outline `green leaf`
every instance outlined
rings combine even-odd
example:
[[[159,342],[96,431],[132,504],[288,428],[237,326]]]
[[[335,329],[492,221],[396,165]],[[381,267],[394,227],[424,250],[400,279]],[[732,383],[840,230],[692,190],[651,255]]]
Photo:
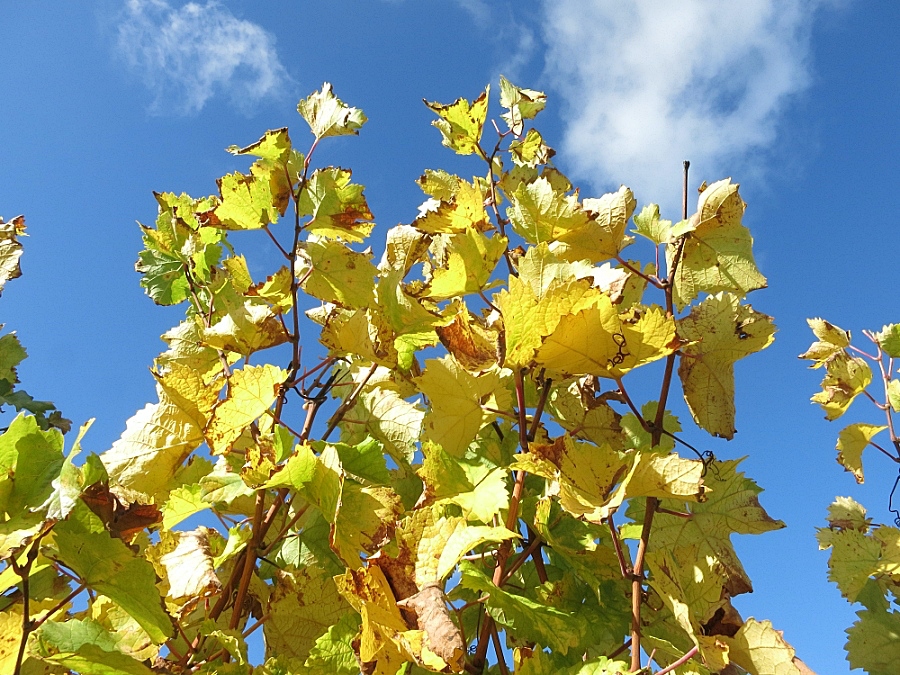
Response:
[[[53,491],[53,481],[58,478],[64,462],[62,434],[57,430],[41,431],[34,416],[19,414],[0,437],[0,485],[8,482],[10,490],[3,490],[4,499],[0,499],[0,508],[12,517],[28,510],[40,508]]]
[[[451,104],[443,104],[425,101],[426,105],[441,118],[431,123],[441,131],[443,138],[443,145],[453,150],[459,155],[467,155],[480,152],[479,144],[487,114],[489,87],[470,104],[467,99],[460,98]]]
[[[883,327],[882,331],[876,334],[876,339],[881,348],[889,357],[896,358],[900,357],[900,324],[891,324]]]
[[[359,671],[359,664],[352,646],[352,642],[359,630],[360,619],[356,613],[348,612],[341,616],[340,620],[317,639],[310,651],[304,666],[309,669],[308,675],[357,675]]]
[[[863,669],[870,675],[892,675],[900,658],[900,613],[893,611],[875,611],[866,609],[857,613],[858,621],[847,630],[848,640],[846,646],[848,660],[852,669]]]
[[[172,620],[163,610],[161,597],[156,586],[156,576],[152,566],[147,560],[136,556],[121,539],[110,537],[97,517],[80,501],[69,518],[57,524],[54,531],[60,561],[73,570],[90,587],[108,596],[133,617],[158,645],[174,634]]]
[[[348,106],[334,95],[331,84],[326,82],[319,91],[315,91],[305,99],[300,101],[297,108],[299,113],[309,125],[312,132],[318,141],[324,137],[347,135],[358,135],[358,131],[365,123],[367,119],[362,110]]]
[[[462,587],[488,595],[485,604],[488,612],[497,623],[525,639],[550,647],[564,654],[571,648],[578,644],[581,634],[589,632],[590,628],[586,621],[579,616],[507,591],[494,585],[488,577],[473,564],[465,561],[460,565]]]

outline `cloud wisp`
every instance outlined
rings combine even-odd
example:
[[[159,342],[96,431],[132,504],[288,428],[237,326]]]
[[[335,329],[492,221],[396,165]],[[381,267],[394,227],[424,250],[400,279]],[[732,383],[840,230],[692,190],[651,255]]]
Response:
[[[753,155],[774,144],[786,102],[809,84],[809,45],[813,14],[826,0],[758,0],[731,3],[718,0],[631,0],[623,3],[606,0],[543,0],[543,37],[546,47],[546,77],[564,101],[564,154],[572,174],[606,190],[624,182],[634,189],[639,202],[659,201],[673,218],[679,216],[668,208],[680,204],[681,163],[690,158],[697,179],[716,180],[736,169],[755,171]]]
[[[224,93],[239,110],[249,110],[262,100],[274,95],[290,78],[277,55],[274,36],[255,23],[239,19],[215,0],[201,4],[190,2],[177,8],[162,0],[127,0],[118,28],[117,48],[131,68],[141,76],[154,98],[150,110],[155,114],[194,114],[200,111],[212,97]]]

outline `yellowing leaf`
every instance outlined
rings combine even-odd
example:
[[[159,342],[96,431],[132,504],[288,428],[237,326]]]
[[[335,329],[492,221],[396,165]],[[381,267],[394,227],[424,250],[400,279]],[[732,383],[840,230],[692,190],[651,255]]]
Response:
[[[464,233],[435,238],[432,244],[433,251],[440,242],[435,258],[435,268],[425,295],[435,300],[440,300],[457,297],[467,293],[476,293],[482,290],[487,283],[496,265],[506,250],[507,240],[502,236],[487,237],[474,228],[468,227]]]
[[[731,439],[735,432],[734,380],[733,365],[736,361],[771,345],[776,329],[770,316],[754,311],[751,306],[741,304],[734,294],[720,293],[709,297],[692,309],[690,315],[678,321],[678,336],[689,344],[683,347],[678,373],[682,382],[685,398],[696,424],[715,436]]]
[[[353,355],[392,369],[398,362],[398,355],[394,345],[395,335],[381,313],[374,309],[359,309],[352,312],[332,306],[326,317],[319,340],[335,355]]]
[[[214,569],[209,540],[210,529],[201,527],[192,531],[175,533],[177,544],[173,550],[161,556],[160,563],[165,568],[169,589],[168,596],[174,599],[197,598],[217,593],[221,585]]]
[[[601,301],[602,294],[597,290],[591,288],[586,280],[571,281],[551,285],[543,296],[537,296],[530,285],[517,277],[510,277],[508,290],[504,290],[495,296],[494,302],[503,316],[506,350],[504,365],[511,367],[525,367],[531,364],[544,338],[552,333],[564,317],[575,314],[583,309],[597,306]]]
[[[274,586],[267,605],[268,617],[263,626],[267,656],[284,656],[303,660],[307,657],[318,639],[351,608],[339,593],[334,581],[321,569],[314,566],[309,566],[292,572],[280,570],[274,579]]]
[[[802,355],[798,358],[814,360],[810,367],[817,368],[825,365],[829,358],[841,352],[850,345],[850,333],[820,318],[806,319],[818,340]]]
[[[749,231],[741,223],[745,205],[738,193],[738,186],[725,179],[709,186],[700,195],[697,213],[692,217],[681,245],[677,240],[670,243],[667,249],[667,264],[672,268],[680,246],[683,246],[674,281],[674,296],[676,307],[681,310],[702,292],[711,293],[727,291],[743,297],[749,292],[766,286],[766,278],[757,270],[752,253],[752,238]]]
[[[631,190],[623,185],[617,192],[604,195],[597,199],[584,199],[583,209],[591,218],[586,224],[563,233],[557,237],[559,244],[555,250],[559,256],[568,260],[587,259],[594,262],[616,257],[627,246],[633,242],[633,238],[625,234],[626,225],[636,206],[636,201]]]
[[[500,349],[498,331],[489,328],[466,308],[465,303],[460,299],[456,299],[446,310],[447,316],[455,317],[449,325],[436,327],[436,330],[441,342],[450,354],[467,370],[474,372],[488,369],[498,362]]]
[[[392,228],[386,233],[385,250],[382,258],[378,266],[379,270],[384,271],[392,269],[401,270],[404,276],[409,273],[413,266],[425,258],[430,242],[430,237],[411,225],[400,224]]]
[[[251,173],[247,175],[236,172],[222,177],[218,182],[221,200],[212,210],[199,214],[203,225],[231,230],[247,230],[258,229],[277,222],[280,215],[283,215],[289,200],[290,189],[285,190],[279,179],[283,174],[283,168],[261,160],[251,165]]]
[[[513,162],[518,166],[523,166],[534,167],[540,164],[546,164],[555,153],[555,151],[544,143],[542,136],[537,130],[533,128],[529,130],[523,139],[516,139],[510,142],[509,149]]]
[[[310,240],[301,247],[304,267],[296,271],[305,291],[315,297],[327,302],[332,302],[351,309],[364,308],[372,303],[376,270],[370,261],[371,256],[370,252],[358,253],[339,242],[324,240]]]
[[[148,405],[129,419],[121,437],[113,443],[112,447],[101,455],[101,459],[112,480],[122,486],[152,496],[164,491],[167,485],[184,461],[204,440],[202,429],[188,413],[165,394],[164,388],[158,387],[160,403]]]
[[[421,390],[429,399],[431,407],[424,420],[425,437],[440,445],[451,455],[461,455],[480,429],[497,416],[489,411],[485,407],[490,407],[496,410],[507,410],[511,405],[511,395],[501,384],[504,373],[498,369],[488,371],[477,377],[469,374],[450,356],[427,361],[424,372],[417,380]]]
[[[317,140],[325,137],[358,134],[358,130],[364,125],[367,119],[362,110],[348,106],[333,94],[332,84],[325,82],[320,91],[313,92],[305,99],[300,101],[297,108],[300,115],[306,120]]]
[[[644,207],[638,215],[634,216],[635,233],[645,237],[657,245],[668,244],[671,237],[672,225],[671,221],[660,219],[660,212],[658,204],[652,204]]]
[[[876,340],[881,348],[889,357],[896,358],[900,357],[900,324],[885,325],[881,331],[875,335]]]
[[[19,216],[7,223],[0,217],[0,293],[7,281],[21,276],[21,270],[19,262],[23,249],[16,237],[25,234],[25,222],[23,216]]]
[[[284,127],[279,129],[267,131],[265,135],[253,144],[242,148],[234,145],[228,147],[227,151],[236,155],[250,155],[262,158],[274,162],[286,162],[291,152],[291,142],[288,133],[288,129]]]
[[[839,353],[828,359],[826,363],[826,374],[822,382],[822,391],[815,394],[811,400],[821,406],[826,414],[826,419],[832,421],[843,415],[857,396],[865,391],[872,379],[872,371],[868,364],[860,357],[852,357],[844,353]]]
[[[704,463],[700,460],[683,459],[674,454],[662,455],[651,453],[641,453],[637,466],[630,479],[626,488],[626,496],[630,498],[638,496],[651,496],[663,499],[670,498],[702,501],[705,497],[703,483]]]
[[[864,423],[856,423],[844,428],[839,434],[837,443],[838,457],[838,462],[844,466],[846,470],[853,473],[858,483],[862,483],[864,479],[861,457],[863,451],[869,444],[872,438],[888,427],[872,425]]]
[[[746,670],[752,675],[803,675],[794,662],[795,651],[784,639],[781,633],[773,628],[771,622],[767,621],[760,622],[750,617],[733,638],[726,637],[721,638],[729,645],[728,658]]]
[[[269,306],[257,300],[248,299],[243,305],[232,308],[211,326],[200,331],[204,343],[216,349],[247,356],[253,353],[288,342],[289,337],[281,322]]]
[[[523,183],[509,196],[511,203],[507,210],[507,215],[515,232],[532,244],[555,241],[565,234],[588,227],[592,217],[579,205],[577,195],[566,195],[565,191],[554,186],[547,178],[540,177],[530,183]],[[578,259],[585,256],[563,256],[567,259]]]
[[[484,203],[487,195],[481,183],[476,180],[472,183],[459,179],[455,193],[444,201],[429,200],[420,209],[420,215],[413,221],[412,226],[422,233],[430,234],[441,233],[462,233],[471,228],[481,232],[491,229]]]
[[[443,137],[443,145],[453,150],[459,155],[468,155],[478,152],[478,146],[487,114],[489,87],[470,104],[467,99],[460,98],[451,104],[443,104],[425,101],[426,105],[441,118],[431,123],[440,130]]]
[[[286,371],[271,365],[247,366],[243,369],[234,371],[229,379],[228,395],[215,409],[205,432],[206,439],[213,454],[221,454],[226,452],[248,426],[262,416],[276,400],[281,386],[287,376]]]
[[[546,94],[538,91],[515,86],[501,74],[500,77],[500,105],[508,110],[500,116],[506,123],[508,127],[516,136],[522,134],[525,119],[532,119],[546,106]]]
[[[603,377],[618,378],[634,368],[667,356],[677,348],[674,320],[658,307],[636,309],[620,316],[607,295],[599,294],[594,306],[563,316],[554,330],[544,341],[535,356],[535,361],[549,370],[567,375],[594,375]]]
[[[364,187],[350,182],[352,172],[347,169],[329,167],[316,170],[300,193],[298,209],[301,216],[311,215],[312,219],[305,225],[305,229],[315,235],[330,238],[335,238],[350,242],[362,242],[371,232],[374,226],[373,217],[363,193]]]

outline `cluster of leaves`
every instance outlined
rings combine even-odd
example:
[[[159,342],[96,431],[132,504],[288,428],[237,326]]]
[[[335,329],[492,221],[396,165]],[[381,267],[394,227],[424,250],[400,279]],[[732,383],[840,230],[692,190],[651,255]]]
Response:
[[[18,411],[27,411],[33,415],[40,428],[46,430],[52,427],[68,432],[72,423],[65,419],[51,402],[36,400],[24,391],[16,388],[19,381],[16,369],[26,356],[26,352],[15,333],[11,332],[0,337],[0,409],[4,406],[12,406]],[[25,236],[25,221],[23,216],[17,216],[7,223],[0,216],[0,294],[7,281],[21,276],[20,261],[22,246],[17,237]]]
[[[734,362],[771,344],[774,322],[741,300],[766,283],[753,260],[739,187],[726,179],[701,188],[696,214],[673,225],[651,204],[638,212],[631,189],[585,200],[550,162],[553,152],[530,122],[545,106],[545,94],[500,83],[501,124],[493,147],[483,145],[490,89],[471,102],[429,103],[445,146],[482,164],[483,173],[471,180],[430,169],[418,180],[426,198],[413,222],[388,229],[379,264],[364,246],[375,225],[363,191],[346,168],[311,166],[317,145],[327,137],[356,134],[367,118],[324,87],[298,105],[315,138],[304,155],[281,128],[232,154],[255,158],[248,172],[228,174],[210,198],[158,193],[159,217],[147,228],[137,267],[148,295],[161,305],[186,304],[186,319],[162,336],[168,347],[155,361],[158,400],[137,413],[110,450],[75,464],[80,438],[65,457],[61,434],[22,414],[0,438],[0,559],[4,560],[0,671],[94,674],[209,673],[292,675],[453,672],[602,674],[644,672],[643,649],[663,672],[798,674],[793,650],[769,622],[740,618],[731,598],[752,589],[730,537],[781,528],[758,504],[759,488],[737,468],[740,461],[693,455],[666,403],[678,383],[698,428],[728,440],[735,434]],[[227,239],[230,231],[257,230],[284,264],[259,281]],[[631,372],[652,363],[660,376],[641,400],[628,389]],[[651,241],[653,254],[646,265],[622,256],[634,233]],[[264,637],[264,663],[250,663],[247,640],[257,630]],[[315,360],[300,338],[317,328],[326,353]]]
[[[849,602],[862,604],[865,608],[858,612],[858,621],[848,630],[847,655],[851,667],[863,669],[871,675],[888,675],[895,672],[900,659],[900,513],[892,503],[900,478],[900,467],[888,505],[895,516],[895,526],[873,525],[864,507],[849,497],[838,497],[829,509],[828,526],[818,531],[820,549],[830,549],[829,576]],[[864,449],[872,447],[900,466],[900,436],[896,433],[893,415],[900,411],[900,381],[895,359],[900,358],[900,324],[887,325],[879,333],[863,331],[875,351],[868,352],[851,344],[851,333],[819,318],[807,321],[817,340],[800,358],[812,360],[811,368],[826,368],[821,390],[811,398],[824,409],[827,420],[832,421],[842,416],[860,394],[882,412],[885,424],[879,425],[861,422],[848,425],[839,432],[836,448],[838,461],[861,484],[864,480],[862,457]],[[877,443],[875,438],[884,431],[889,433],[888,443]]]

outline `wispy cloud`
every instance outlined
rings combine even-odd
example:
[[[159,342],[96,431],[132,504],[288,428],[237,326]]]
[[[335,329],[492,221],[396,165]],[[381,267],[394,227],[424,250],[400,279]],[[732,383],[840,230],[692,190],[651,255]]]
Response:
[[[204,4],[191,2],[175,8],[163,0],[127,0],[118,29],[117,47],[129,65],[140,74],[154,98],[151,110],[155,113],[189,114],[199,112],[214,95],[226,95],[237,108],[247,110],[265,98],[274,95],[289,77],[276,52],[274,37],[257,24],[236,17],[216,0],[210,0]]]
[[[564,154],[573,175],[606,190],[624,182],[633,188],[640,202],[658,201],[665,206],[679,203],[681,160],[691,159],[697,178],[718,179],[737,167],[753,170],[753,154],[775,142],[786,102],[810,84],[809,45],[814,12],[829,0],[756,0],[741,2],[714,0],[629,0],[543,0],[543,37],[546,47],[546,79],[564,100]]]

